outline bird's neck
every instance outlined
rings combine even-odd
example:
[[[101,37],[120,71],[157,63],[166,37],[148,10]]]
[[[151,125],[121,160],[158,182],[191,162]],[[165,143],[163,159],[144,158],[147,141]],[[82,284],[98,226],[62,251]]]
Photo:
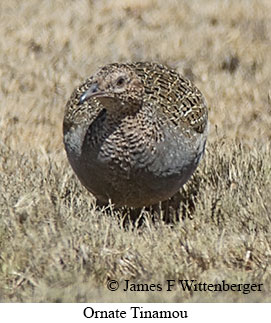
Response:
[[[137,101],[125,102],[122,101],[115,98],[106,98],[106,100],[101,101],[101,102],[106,110],[107,120],[111,122],[118,123],[120,122],[127,117],[131,117],[131,118],[136,115],[139,111],[141,107],[141,103]]]

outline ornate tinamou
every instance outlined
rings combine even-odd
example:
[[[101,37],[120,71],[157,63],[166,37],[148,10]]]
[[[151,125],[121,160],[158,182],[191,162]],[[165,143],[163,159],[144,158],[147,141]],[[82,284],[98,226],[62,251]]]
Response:
[[[174,71],[156,63],[139,62],[130,64],[113,64],[107,65],[100,69],[75,90],[66,106],[63,128],[65,149],[71,166],[84,186],[101,202],[107,203],[109,199],[117,206],[140,207],[151,205],[169,198],[186,182],[195,170],[204,152],[207,135],[207,107],[202,94],[191,82]]]

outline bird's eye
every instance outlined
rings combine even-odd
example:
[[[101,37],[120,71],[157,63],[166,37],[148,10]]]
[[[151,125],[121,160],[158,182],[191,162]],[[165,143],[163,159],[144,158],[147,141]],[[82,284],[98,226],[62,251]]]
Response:
[[[119,77],[116,82],[116,85],[119,86],[123,86],[124,85],[125,79],[123,77]]]

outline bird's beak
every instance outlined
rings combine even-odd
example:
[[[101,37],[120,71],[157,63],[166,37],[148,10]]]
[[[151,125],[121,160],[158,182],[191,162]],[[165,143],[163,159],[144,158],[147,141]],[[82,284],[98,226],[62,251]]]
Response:
[[[80,97],[80,99],[79,103],[81,104],[83,103],[90,98],[95,96],[99,96],[104,94],[104,92],[100,90],[97,82],[96,82],[92,84],[88,90],[83,93]]]

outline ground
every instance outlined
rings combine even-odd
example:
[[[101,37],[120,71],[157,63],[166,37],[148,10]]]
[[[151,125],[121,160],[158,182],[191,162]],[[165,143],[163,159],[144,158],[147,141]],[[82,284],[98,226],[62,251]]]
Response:
[[[271,117],[271,59],[270,55],[271,35],[271,4],[269,0],[247,0],[157,1],[145,0],[19,1],[12,0],[0,2],[0,109],[0,301],[5,302],[214,302],[271,302],[271,249],[271,165],[270,161]],[[192,80],[205,95],[209,108],[210,128],[206,153],[196,173],[181,191],[182,199],[177,221],[169,224],[159,219],[154,222],[149,211],[141,211],[146,222],[139,227],[128,225],[124,228],[120,220],[126,210],[115,210],[111,204],[104,208],[96,206],[95,198],[83,188],[69,166],[62,143],[62,123],[65,104],[74,88],[101,66],[111,62],[147,61],[159,62],[174,68]],[[261,291],[252,291],[246,294],[241,291],[215,292],[184,291],[178,286],[167,292],[167,280],[182,280],[186,279],[211,284],[225,282],[232,284],[263,284]],[[135,284],[148,284],[140,287],[143,291],[123,291],[126,279]],[[116,291],[108,291],[108,281],[118,280],[120,288]],[[151,284],[161,284],[162,290],[146,291]]]

